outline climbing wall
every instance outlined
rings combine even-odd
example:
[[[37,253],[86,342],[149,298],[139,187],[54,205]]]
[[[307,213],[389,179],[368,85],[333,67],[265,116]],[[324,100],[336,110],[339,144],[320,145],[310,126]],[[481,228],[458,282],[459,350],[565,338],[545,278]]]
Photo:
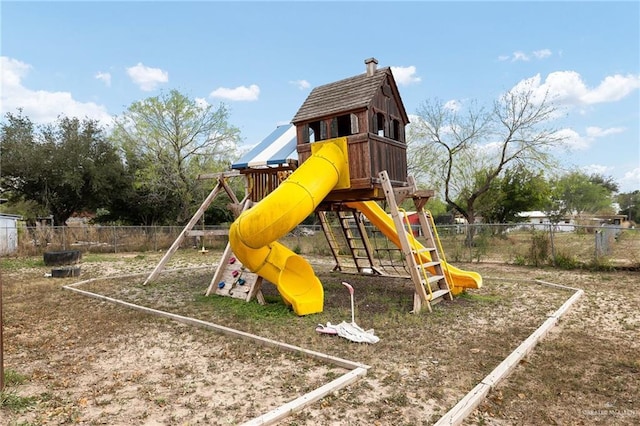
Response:
[[[249,271],[236,257],[231,254],[227,259],[222,259],[226,262],[220,265],[221,272],[220,276],[213,285],[215,285],[215,294],[222,296],[232,297],[248,301],[256,296],[260,304],[264,302],[261,291],[262,278],[256,274]]]

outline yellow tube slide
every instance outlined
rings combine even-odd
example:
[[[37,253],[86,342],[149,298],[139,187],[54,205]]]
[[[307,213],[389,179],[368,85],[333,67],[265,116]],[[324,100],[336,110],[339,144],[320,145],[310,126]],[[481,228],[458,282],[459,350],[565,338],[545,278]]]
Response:
[[[346,163],[345,155],[337,142],[323,141],[318,149],[293,173],[272,192],[254,207],[243,212],[230,227],[229,240],[232,249],[237,258],[249,269],[277,286],[279,292],[286,303],[290,304],[297,315],[304,315],[322,312],[324,299],[323,287],[309,263],[305,259],[276,241],[292,230],[315,210],[317,206],[336,185],[345,171]]]
[[[398,247],[401,247],[400,242],[393,219],[375,202],[371,201],[365,202],[355,202],[347,203],[350,207],[355,208],[362,212],[369,220],[376,227],[392,242]],[[444,271],[450,273],[454,283],[450,283],[451,289],[454,294],[459,294],[466,288],[480,288],[482,285],[482,279],[481,275],[475,272],[465,271],[448,264],[443,261],[442,266]],[[409,236],[410,243],[419,249],[425,248],[410,235]],[[420,253],[423,263],[430,262],[431,258],[428,252]],[[432,267],[429,272],[433,274],[434,272]]]

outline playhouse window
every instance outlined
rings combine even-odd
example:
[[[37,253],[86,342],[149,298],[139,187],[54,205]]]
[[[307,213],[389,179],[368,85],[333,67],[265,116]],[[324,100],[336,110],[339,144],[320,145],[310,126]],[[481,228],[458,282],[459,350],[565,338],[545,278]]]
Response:
[[[332,137],[340,137],[352,135],[358,133],[358,117],[354,114],[345,114],[347,115],[338,116],[332,120]]]
[[[395,119],[393,121],[392,119],[391,134],[391,138],[397,141],[402,141],[401,133],[400,124],[399,120]]]
[[[327,126],[326,122],[322,121],[318,121],[309,123],[309,141],[314,142],[326,139],[328,138]]]
[[[382,113],[376,113],[376,134],[379,136],[386,136],[385,131],[386,125],[385,127],[386,122],[385,115]]]

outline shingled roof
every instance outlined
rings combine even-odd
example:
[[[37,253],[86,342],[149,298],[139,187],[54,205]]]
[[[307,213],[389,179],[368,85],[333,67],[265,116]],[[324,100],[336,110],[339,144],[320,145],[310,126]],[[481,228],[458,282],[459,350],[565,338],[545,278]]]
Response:
[[[393,81],[392,73],[389,67],[385,67],[376,70],[372,76],[369,76],[365,73],[314,88],[300,108],[292,120],[293,124],[312,119],[368,107],[377,91],[379,90],[387,76],[391,76],[391,80]],[[405,111],[401,104],[401,108]]]

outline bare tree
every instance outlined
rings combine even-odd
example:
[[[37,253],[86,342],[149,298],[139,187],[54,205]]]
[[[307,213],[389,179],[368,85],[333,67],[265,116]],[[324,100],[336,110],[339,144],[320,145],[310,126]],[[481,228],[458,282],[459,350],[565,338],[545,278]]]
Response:
[[[550,150],[565,140],[558,130],[550,126],[560,111],[549,101],[547,93],[540,98],[530,84],[522,84],[500,96],[490,109],[478,108],[475,102],[464,112],[457,103],[443,103],[437,100],[423,103],[418,111],[418,119],[414,121],[409,132],[409,155],[410,173],[430,180],[429,184],[441,191],[447,204],[456,210],[471,224],[476,221],[476,203],[481,195],[490,190],[492,182],[511,166],[519,164],[531,168],[546,168],[554,163]]]

